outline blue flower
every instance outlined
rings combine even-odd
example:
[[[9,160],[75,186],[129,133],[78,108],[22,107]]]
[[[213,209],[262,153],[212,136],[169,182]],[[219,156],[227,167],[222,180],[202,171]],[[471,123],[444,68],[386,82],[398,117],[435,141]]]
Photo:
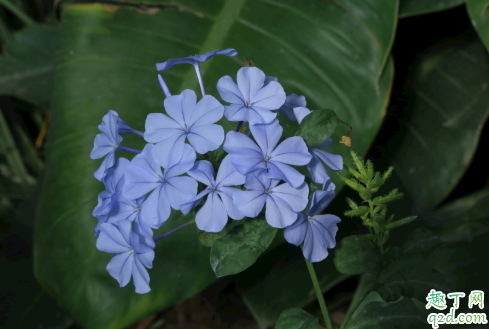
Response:
[[[126,286],[132,277],[136,292],[142,294],[150,291],[149,283],[150,279],[146,268],[152,268],[152,262],[154,258],[154,253],[153,246],[146,245],[135,232],[131,232],[131,222],[124,220],[115,223],[105,223],[101,225],[101,231],[96,244],[98,249],[105,252],[116,254],[108,264],[106,268],[110,275],[116,279],[122,288]]]
[[[300,174],[297,170],[287,165],[305,165],[310,162],[312,157],[308,152],[306,144],[302,138],[297,136],[288,138],[275,148],[282,134],[283,130],[276,119],[268,124],[258,124],[250,126],[251,132],[256,141],[256,144],[250,138],[243,134],[233,131],[228,132],[224,145],[224,150],[232,155],[232,162],[238,171],[244,175],[256,170],[261,171],[267,171],[270,178],[281,179],[285,181],[295,188],[299,187],[304,181],[304,175]]]
[[[222,161],[217,174],[217,178],[214,180],[214,171],[210,162],[206,161],[198,161],[187,174],[206,185],[208,187],[187,203],[182,205],[180,210],[185,214],[189,213],[191,209],[198,205],[204,196],[208,195],[205,203],[202,208],[198,211],[195,220],[196,224],[199,229],[209,232],[219,232],[223,229],[227,222],[228,216],[234,219],[238,220],[244,217],[236,208],[233,203],[233,195],[239,189],[228,187],[245,184],[245,176],[241,175],[235,168],[231,162],[231,158],[228,154]]]
[[[143,134],[133,129],[118,116],[117,112],[110,110],[103,118],[101,123],[97,128],[103,133],[96,135],[94,142],[94,147],[92,150],[90,155],[91,159],[98,159],[106,156],[99,168],[95,171],[94,175],[98,180],[102,181],[106,174],[108,169],[114,165],[115,161],[115,151],[120,150],[127,151],[133,153],[140,153],[140,151],[136,150],[120,145],[122,138],[121,134],[132,133],[141,136]]]
[[[203,62],[212,57],[217,55],[234,56],[237,54],[237,51],[233,49],[227,49],[221,51],[217,50],[213,51],[200,55],[190,56],[183,58],[174,59],[170,59],[162,63],[156,64],[157,70],[160,71],[165,71],[176,65],[184,63],[189,64],[195,65],[201,62]]]
[[[265,78],[265,74],[259,69],[255,67],[243,67],[238,71],[237,78],[237,86],[230,76],[225,76],[220,79],[217,84],[217,88],[223,100],[232,104],[225,107],[224,114],[229,121],[248,121],[252,124],[257,123],[269,123],[276,117],[276,113],[271,112],[283,106],[286,96],[282,87],[277,81],[271,81],[264,87]]]
[[[313,181],[320,184],[324,184],[330,179],[322,162],[332,169],[337,171],[341,171],[343,167],[343,159],[341,155],[336,155],[322,150],[317,148],[321,147],[321,148],[330,146],[332,142],[332,139],[328,139],[328,140],[321,144],[316,146],[313,146],[308,149],[310,153],[313,157],[307,166],[308,169],[311,174]]]
[[[278,109],[278,113],[282,114],[292,121],[296,121],[300,124],[303,118],[312,112],[306,108],[306,100],[304,96],[300,96],[295,94],[290,94],[286,96],[284,104]],[[273,81],[278,82],[278,79],[275,77],[267,76],[264,83],[265,87],[269,83]]]
[[[234,195],[234,203],[238,210],[246,216],[252,218],[258,216],[266,202],[266,208],[265,217],[270,226],[278,228],[283,228],[289,226],[296,220],[298,211],[302,211],[307,206],[309,189],[307,184],[304,183],[296,189],[285,183],[277,186],[280,180],[268,178],[264,172],[252,172],[246,176],[245,188],[249,189],[249,191],[237,190]]]
[[[112,207],[114,194],[121,192],[124,184],[124,175],[126,168],[129,165],[130,161],[124,158],[119,158],[116,163],[115,167],[108,169],[107,173],[103,179],[103,182],[106,188],[107,189],[98,194],[98,202],[97,206],[93,209],[92,215],[98,219],[98,223],[95,228],[96,236],[98,236],[101,224],[107,221]]]
[[[125,220],[133,223],[133,229],[140,237],[144,239],[144,243],[154,248],[153,233],[151,228],[141,217],[141,211],[145,198],[144,196],[134,200],[128,199],[123,196],[121,192],[117,192],[113,197],[110,217],[107,222],[114,223],[123,220]]]
[[[135,156],[126,170],[125,177],[125,182],[122,193],[125,198],[135,200],[144,196],[148,193],[152,192],[143,203],[141,211],[141,219],[153,228],[158,228],[163,225],[170,215],[172,208],[176,210],[180,210],[180,205],[187,202],[195,196],[197,192],[197,182],[192,178],[187,176],[181,177],[176,177],[190,170],[193,166],[196,158],[195,153],[188,143],[183,145],[183,153],[178,163],[165,169],[163,174],[161,168],[153,159],[153,150],[155,146],[151,144],[147,144],[140,155]]]
[[[171,96],[165,99],[164,103],[166,111],[170,117],[160,113],[153,113],[148,115],[146,121],[146,130],[144,136],[145,140],[151,143],[157,143],[153,150],[153,155],[157,163],[166,168],[175,164],[182,156],[185,141],[187,138],[197,153],[205,154],[207,152],[217,149],[222,143],[224,139],[224,131],[222,127],[213,123],[222,118],[224,107],[213,97],[209,95],[204,96],[196,105],[196,95],[194,91],[190,90],[184,90],[181,95]]]
[[[334,184],[331,183],[326,186],[329,190],[315,191],[312,198],[310,210],[305,214],[298,212],[297,220],[290,226],[284,230],[284,237],[290,243],[298,246],[304,242],[303,255],[310,262],[320,262],[328,256],[328,249],[334,248],[336,244],[335,236],[338,229],[337,225],[341,220],[337,216],[331,215],[316,215],[324,210],[334,197]]]

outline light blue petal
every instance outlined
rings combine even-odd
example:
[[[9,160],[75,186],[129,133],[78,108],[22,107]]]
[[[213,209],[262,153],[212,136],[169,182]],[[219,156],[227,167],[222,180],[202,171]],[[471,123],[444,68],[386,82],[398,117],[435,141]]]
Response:
[[[224,130],[221,125],[211,124],[203,125],[193,126],[190,131],[187,137],[190,143],[193,147],[197,153],[204,154],[210,151],[212,151],[220,147],[224,140]]]
[[[110,112],[110,111],[103,117],[102,122],[98,127],[100,131],[104,134],[112,141],[119,145],[123,138],[119,135],[118,130],[118,114],[114,111]]]
[[[105,215],[109,212],[111,207],[111,203],[112,193],[109,192],[105,190],[98,194],[98,203],[96,207],[94,209],[92,213],[92,216],[96,217],[101,215]]]
[[[306,107],[307,105],[305,96],[293,94],[290,94],[286,96],[286,99],[284,104],[283,107],[287,107],[292,109],[296,107]]]
[[[217,99],[210,95],[205,95],[197,104],[190,115],[190,117],[186,119],[188,122],[188,126],[192,128],[198,126],[212,124],[216,122],[221,119],[224,113],[224,106],[221,105]]]
[[[182,134],[184,128],[178,123],[176,121],[161,113],[150,113],[146,118],[145,127],[144,138],[147,142],[156,143],[163,141],[170,138],[173,136]]]
[[[108,264],[106,268],[109,273],[112,277],[118,281],[120,287],[126,286],[130,280],[131,276],[132,269],[134,262],[134,255],[132,251],[126,252],[114,256]]]
[[[273,188],[271,194],[274,198],[278,197],[285,201],[290,207],[290,208],[296,212],[302,211],[307,205],[308,201],[309,189],[308,184],[304,183],[297,188],[292,188],[289,184],[285,183],[280,185]]]
[[[187,202],[197,195],[197,191],[198,183],[193,178],[186,176],[181,177],[175,177],[169,178],[166,184],[164,184],[164,188],[166,197],[172,208],[179,211],[181,205]]]
[[[265,172],[254,171],[246,175],[245,184],[245,188],[251,190],[261,191],[262,192],[269,188],[271,184],[271,180]]]
[[[131,199],[137,199],[145,195],[156,188],[161,185],[161,181],[163,177],[160,166],[156,164],[152,156],[153,144],[147,144],[141,154],[136,155],[131,162],[131,163],[126,169],[124,177],[124,186],[122,190],[124,197]]]
[[[241,158],[238,156],[233,156],[232,160],[232,164],[234,165],[238,172],[242,174],[243,175],[247,175],[247,174],[255,171],[260,172],[266,171],[267,168],[266,165],[261,157],[260,158],[254,157],[256,158]]]
[[[311,216],[319,213],[323,211],[329,204],[333,199],[335,195],[334,191],[315,191],[312,197],[311,203],[311,207],[307,213],[307,215]]]
[[[133,248],[130,245],[129,240],[126,240],[123,235],[120,231],[118,226],[110,223],[104,223],[100,225],[100,233],[98,238],[96,244],[97,249],[109,253],[120,253],[125,252]]]
[[[143,294],[148,292],[151,291],[149,284],[150,279],[149,275],[147,271],[141,263],[136,258],[133,265],[132,269],[133,285],[134,283],[136,293]]]
[[[106,175],[104,179],[104,183],[108,191],[112,193],[121,192],[124,184],[124,175],[126,170],[130,163],[129,159],[122,158],[118,158],[113,168],[108,169]]]
[[[234,204],[243,215],[252,218],[257,217],[261,210],[262,210],[267,198],[263,191],[247,191],[237,190],[234,195]]]
[[[162,226],[166,221],[170,215],[171,211],[169,202],[166,197],[163,189],[164,183],[162,187],[155,189],[147,198],[144,202],[141,209],[141,220],[148,224],[151,227],[156,229]]]
[[[245,135],[241,133],[233,131],[227,132],[226,138],[224,142],[223,149],[228,153],[233,155],[233,158],[239,157],[240,158],[246,157],[247,158],[263,158],[262,152],[258,145]]]
[[[297,217],[297,213],[290,208],[286,201],[272,194],[267,196],[266,203],[266,208],[265,217],[270,226],[277,228],[284,228],[294,223]]]
[[[322,150],[316,149],[312,149],[312,152],[327,165],[332,169],[334,170],[341,171],[343,168],[343,159],[341,155],[336,155]]]
[[[221,187],[217,192],[221,199],[226,209],[227,213],[229,217],[235,220],[239,220],[243,218],[244,216],[238,209],[235,205],[234,202],[234,195],[236,191],[240,191],[238,189],[229,187]]]
[[[188,171],[188,175],[207,186],[213,186],[215,185],[214,174],[214,170],[211,163],[210,162],[205,160],[201,160],[196,162],[190,171]]]
[[[217,176],[215,182],[218,187],[227,186],[234,186],[241,185],[245,183],[246,177],[238,172],[232,162],[232,156],[228,154],[222,161],[218,170]]]
[[[139,236],[141,241],[145,245],[149,247],[147,248],[154,249],[155,247],[155,242],[153,239],[153,232],[150,226],[145,222],[141,219],[141,215],[139,212],[139,216],[135,219],[133,226],[134,233],[135,233]],[[136,250],[136,252],[141,252],[138,250]],[[154,254],[153,252],[153,256],[154,258]]]
[[[181,205],[180,206],[180,211],[185,215],[186,215],[194,208],[199,204],[203,197],[210,193],[212,189],[208,188],[207,188],[201,192],[193,198],[186,202]]]
[[[243,67],[238,70],[237,77],[237,83],[240,90],[245,100],[251,101],[263,86],[264,85],[265,75],[261,70],[256,67]]]
[[[241,104],[231,104],[233,105],[229,105],[225,106],[225,109],[224,114],[227,120],[230,121],[236,122],[237,121],[248,121],[248,118],[249,108]]]
[[[227,222],[228,217],[226,209],[220,198],[218,196],[216,192],[209,194],[205,203],[201,209],[197,213],[195,220],[197,227],[201,230],[208,232],[219,232],[223,229]]]
[[[147,268],[152,268],[152,263],[154,259],[155,255],[155,254],[154,250],[150,249],[145,252],[140,252],[136,253],[136,258]],[[152,247],[154,248],[154,240],[153,243]]]
[[[270,123],[276,118],[277,114],[266,108],[261,107],[257,105],[253,105],[253,106],[249,108],[247,120],[250,124],[265,123]]]
[[[224,101],[232,104],[236,104],[243,105],[244,103],[244,98],[241,92],[238,87],[230,76],[222,76],[218,81],[217,85],[217,89],[221,97]]]
[[[121,192],[119,192],[113,195],[113,203],[111,209],[111,220],[116,221],[123,220],[134,221],[137,216],[139,215],[140,209],[134,200],[131,200],[124,197]]]
[[[292,109],[295,116],[297,122],[300,124],[304,117],[305,117],[312,112],[308,109],[304,107],[297,107]]]
[[[193,167],[196,159],[196,154],[193,148],[187,144],[183,144],[183,150],[181,158],[172,166],[167,168],[164,173],[164,177],[167,179],[171,177],[177,176],[187,172]]]
[[[157,164],[165,168],[169,168],[179,162],[183,155],[184,146],[187,135],[183,133],[180,135],[175,135],[169,138],[154,145],[152,154],[154,159]]]
[[[118,146],[115,142],[110,140],[105,134],[97,134],[94,140],[94,147],[91,152],[90,157],[92,159],[98,159],[103,157],[109,153],[114,151],[117,146]]]
[[[317,156],[313,154],[313,157],[311,161],[307,164],[307,168],[311,174],[311,176],[312,180],[316,183],[323,184],[329,179],[329,176],[326,171],[322,163]]]
[[[328,256],[328,248],[332,248],[336,245],[335,236],[338,229],[337,225],[340,221],[339,217],[332,215],[316,215],[310,222],[310,230],[308,230],[305,240],[303,252],[305,257],[311,262],[320,262]]]
[[[164,100],[164,106],[166,111],[168,115],[176,121],[181,127],[185,127],[188,122],[187,121],[186,114],[188,117],[195,106],[197,101],[197,97],[194,91],[186,89],[179,95],[172,96],[168,97]]]
[[[309,223],[307,222],[307,218],[305,214],[299,213],[298,214],[296,221],[291,225],[285,228],[284,233],[284,237],[288,242],[297,246],[303,243],[308,229]]]
[[[305,176],[301,174],[295,169],[291,167],[280,162],[270,161],[268,164],[268,177],[276,179],[280,179],[285,181],[291,185],[292,187],[297,188],[304,182]]]
[[[336,187],[334,183],[330,180],[332,179],[328,179],[323,185],[322,190],[327,191],[334,191]]]
[[[269,83],[273,81],[278,82],[278,79],[275,77],[270,76],[266,76],[265,78],[264,85],[265,86],[269,84]]]
[[[322,235],[328,248],[333,248],[336,246],[336,242],[335,237],[338,230],[337,224],[342,220],[338,217],[330,214],[324,215],[316,215],[311,223],[322,230]]]
[[[275,148],[271,154],[273,161],[281,162],[287,164],[300,166],[308,164],[312,158],[312,157],[308,150],[307,146],[302,137],[296,136],[285,139],[281,144],[280,144]]]
[[[104,178],[108,169],[114,166],[115,162],[115,149],[114,151],[107,154],[107,155],[102,162],[100,166],[94,173],[94,177],[100,181],[103,181]]]
[[[270,155],[274,149],[283,133],[283,129],[276,118],[273,121],[267,124],[258,124],[250,125],[250,130],[257,143],[261,149],[264,155]]]
[[[188,64],[192,64],[194,65],[198,63],[203,62],[208,59],[212,57],[217,55],[234,56],[238,53],[236,50],[230,48],[223,51],[216,50],[200,55],[189,56],[184,58],[173,59],[169,59],[165,62],[156,64],[157,70],[160,71],[165,71],[176,65],[184,63]]]
[[[280,83],[272,81],[266,86],[261,89],[252,99],[253,106],[257,106],[266,109],[271,110],[275,110],[280,108],[284,103],[286,99],[286,95],[283,88]]]

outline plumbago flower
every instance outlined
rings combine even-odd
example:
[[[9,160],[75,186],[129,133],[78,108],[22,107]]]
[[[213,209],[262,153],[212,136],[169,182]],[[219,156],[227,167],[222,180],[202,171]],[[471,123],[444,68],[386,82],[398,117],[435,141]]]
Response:
[[[245,191],[239,190],[235,192],[234,199],[234,203],[238,210],[246,216],[253,218],[257,216],[263,208],[266,202],[266,210],[265,217],[270,226],[278,228],[283,228],[289,226],[296,220],[298,211],[302,211],[307,206],[309,189],[308,185],[304,183],[297,188],[293,188],[287,183],[279,185],[280,179],[271,179],[263,172],[258,172],[254,171],[246,176],[245,188],[250,191]]]
[[[153,113],[148,115],[146,121],[146,130],[143,136],[147,142],[153,143],[157,143],[153,150],[153,155],[157,163],[165,168],[174,165],[182,156],[185,140],[188,139],[194,150],[198,153],[203,154],[216,149],[221,145],[224,139],[224,131],[222,127],[213,123],[222,118],[224,107],[212,96],[206,95],[197,103],[197,97],[194,91],[190,90],[184,90],[181,95],[173,96],[166,98],[164,102],[165,109],[170,117],[160,113]]]
[[[329,177],[323,164],[321,163],[323,162],[329,167],[334,170],[338,171],[342,171],[343,167],[343,159],[340,155],[336,155],[325,151],[318,148],[328,147],[332,144],[332,139],[328,139],[323,143],[319,145],[313,146],[308,149],[313,158],[307,165],[308,170],[311,174],[313,181],[320,184],[324,184],[328,182]]]
[[[250,138],[243,134],[233,131],[228,132],[223,148],[227,152],[232,155],[232,162],[238,171],[244,175],[254,171],[266,171],[269,178],[280,179],[284,180],[294,188],[298,188],[304,181],[305,177],[296,170],[288,165],[305,165],[310,162],[312,157],[307,150],[307,146],[302,138],[297,136],[291,137],[286,139],[276,147],[279,140],[282,135],[283,129],[276,119],[269,124],[256,124],[250,126],[250,130],[257,143],[253,142]]]
[[[135,157],[127,168],[125,174],[125,182],[122,193],[125,198],[132,199],[137,199],[142,197],[151,192],[142,205],[141,214],[143,221],[153,228],[158,228],[163,225],[170,215],[172,209],[179,210],[181,204],[187,202],[195,196],[197,192],[197,183],[193,178],[184,176],[178,177],[192,168],[196,159],[195,153],[188,143],[183,145],[183,152],[178,162],[172,166],[168,167],[162,172],[160,167],[153,158],[153,149],[155,146],[151,144],[147,144],[141,153]]]
[[[197,213],[195,220],[197,227],[201,230],[209,232],[219,232],[223,229],[227,222],[228,216],[233,219],[237,220],[241,219],[245,216],[239,212],[233,203],[234,193],[240,190],[228,186],[241,185],[245,183],[245,177],[239,173],[231,162],[231,158],[228,154],[223,160],[219,168],[216,179],[214,179],[214,171],[210,162],[206,161],[198,161],[188,173],[193,178],[207,186],[207,188],[200,193],[194,198],[181,206],[182,213],[186,214],[199,203],[203,197],[207,195],[207,200],[204,205]]]
[[[316,215],[327,205],[334,195],[334,187],[328,178],[322,162],[335,170],[342,169],[342,158],[324,151],[331,141],[309,148],[302,137],[294,136],[278,142],[282,137],[283,129],[276,118],[278,112],[299,123],[310,113],[304,97],[291,94],[287,96],[275,77],[268,77],[257,67],[245,67],[238,70],[237,85],[230,76],[224,76],[217,82],[217,88],[223,100],[231,104],[223,107],[213,96],[206,95],[198,64],[216,55],[236,56],[234,48],[178,59],[170,59],[157,65],[158,71],[165,71],[178,64],[185,63],[194,65],[203,96],[199,101],[194,90],[185,90],[179,95],[172,95],[162,76],[158,74],[158,80],[166,98],[164,102],[166,113],[151,113],[146,118],[144,133],[134,130],[112,109],[104,116],[90,156],[94,159],[105,157],[94,176],[105,184],[105,190],[99,194],[93,214],[98,220],[96,227],[97,249],[115,255],[106,267],[108,271],[123,287],[132,279],[138,294],[150,291],[148,269],[152,267],[156,242],[194,222],[201,231],[218,233],[225,228],[229,219],[238,220],[257,217],[264,209],[265,221],[274,228],[285,228],[286,240],[297,245],[304,243],[304,256],[311,261],[318,261],[327,257],[327,248],[332,248],[339,218],[331,215]],[[196,218],[153,239],[153,230],[165,225],[173,210],[188,214],[194,209]],[[310,172],[314,181],[324,184],[323,191],[314,192],[311,208],[305,215],[301,213],[308,204],[309,186],[305,181],[305,176],[291,166],[306,166]],[[147,143],[141,152],[121,145],[122,135],[128,133],[143,137]],[[230,121],[238,121],[238,127],[224,136],[224,129],[216,123],[224,116]],[[116,159],[116,152],[120,150],[136,153],[132,161],[122,158]],[[249,122],[250,132],[247,136],[238,132],[244,120]],[[217,165],[213,162],[220,158],[220,145],[227,154]],[[196,161],[197,153],[210,160]],[[241,256],[236,254],[231,257],[237,259]],[[210,161],[216,166],[216,173]]]
[[[284,230],[284,237],[290,243],[298,246],[304,242],[303,254],[309,262],[318,262],[324,260],[328,255],[328,249],[334,248],[336,244],[335,236],[338,229],[337,225],[341,220],[337,216],[331,215],[317,215],[324,210],[335,196],[334,189],[334,184],[329,181],[323,187],[327,190],[315,191],[312,198],[310,209],[306,214],[300,213],[297,214],[297,220],[290,226]]]
[[[90,155],[91,159],[97,159],[105,157],[99,168],[95,171],[94,175],[98,180],[102,181],[102,180],[106,174],[108,168],[114,166],[115,160],[115,151],[120,150],[127,151],[133,153],[139,153],[139,151],[120,145],[122,141],[122,136],[119,134],[130,133],[142,134],[128,126],[123,120],[119,118],[117,112],[111,110],[103,117],[102,122],[98,127],[102,134],[98,134],[95,138],[94,143],[94,147]]]
[[[132,275],[134,285],[137,293],[145,293],[150,291],[149,283],[150,279],[146,268],[152,268],[152,262],[155,256],[153,246],[145,244],[137,233],[131,231],[131,222],[125,220],[121,220],[116,223],[105,223],[101,225],[101,231],[97,241],[97,248],[102,251],[114,254],[116,254],[108,264],[106,268],[112,277],[118,281],[121,287],[126,286],[130,280]]]
[[[271,81],[264,87],[265,78],[265,74],[259,69],[255,67],[243,67],[238,71],[237,80],[238,84],[235,84],[230,76],[225,76],[220,79],[217,84],[217,88],[223,100],[232,104],[227,106],[224,114],[229,121],[247,121],[251,124],[258,123],[269,123],[276,117],[276,113],[270,111],[280,108],[284,103],[286,96],[282,87],[277,81]]]

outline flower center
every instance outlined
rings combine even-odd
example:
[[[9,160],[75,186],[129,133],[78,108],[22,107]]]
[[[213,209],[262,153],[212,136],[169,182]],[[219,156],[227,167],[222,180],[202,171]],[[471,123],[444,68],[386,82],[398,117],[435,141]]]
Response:
[[[264,193],[268,195],[272,193],[272,188],[269,188],[265,190]]]
[[[211,192],[216,192],[217,190],[217,186],[214,186],[211,188]]]
[[[315,216],[307,216],[307,218],[310,222],[311,221],[315,219]]]
[[[263,157],[265,163],[267,163],[272,157],[269,155],[265,155],[264,158]]]
[[[249,108],[252,107],[253,103],[249,100],[246,100],[245,102],[245,106]]]
[[[159,181],[158,182],[162,184],[165,184],[167,182],[166,178],[161,177]]]

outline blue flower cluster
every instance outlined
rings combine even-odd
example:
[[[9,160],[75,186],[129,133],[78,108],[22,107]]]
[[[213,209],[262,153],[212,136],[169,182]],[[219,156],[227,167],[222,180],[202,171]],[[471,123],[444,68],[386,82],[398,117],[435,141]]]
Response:
[[[108,272],[124,287],[132,276],[137,294],[150,291],[148,269],[153,265],[155,241],[185,226],[189,223],[153,239],[153,229],[158,229],[169,219],[172,209],[188,215],[195,208],[195,223],[200,230],[219,233],[226,225],[229,219],[238,220],[248,217],[257,217],[264,209],[264,219],[274,228],[285,228],[284,234],[287,241],[298,246],[304,243],[304,256],[311,262],[321,261],[329,255],[327,249],[335,247],[335,236],[340,219],[332,215],[318,215],[334,197],[334,188],[323,164],[334,170],[342,170],[343,162],[341,156],[326,152],[322,148],[329,146],[331,139],[318,146],[307,146],[302,137],[295,136],[284,139],[277,115],[299,122],[309,114],[304,97],[292,94],[287,96],[276,78],[267,76],[257,67],[242,67],[237,74],[237,83],[228,75],[218,80],[217,89],[222,99],[228,104],[223,106],[214,96],[206,95],[200,74],[199,63],[217,55],[236,56],[234,48],[180,59],[172,59],[156,65],[158,70],[165,71],[177,64],[187,63],[195,66],[203,97],[199,100],[193,90],[184,90],[180,95],[172,95],[162,76],[157,76],[166,98],[164,104],[166,114],[152,113],[147,116],[144,133],[134,130],[112,110],[105,115],[99,128],[102,133],[95,137],[91,159],[105,158],[93,175],[105,185],[105,190],[100,193],[93,214],[98,220],[95,230],[98,249],[115,255],[107,266]],[[304,175],[291,166],[307,166],[313,182],[323,184],[323,189],[313,193],[310,209],[306,214],[301,213],[308,204],[309,188]],[[121,145],[122,135],[130,133],[143,137],[147,144],[141,152]],[[198,153],[208,158],[207,153],[221,148],[227,153],[217,169],[207,160],[196,161]],[[222,126],[216,124],[223,116],[229,121],[239,122],[236,131],[225,132]],[[133,159],[116,158],[116,151],[136,153]],[[239,132],[242,122],[249,122],[249,135]]]

